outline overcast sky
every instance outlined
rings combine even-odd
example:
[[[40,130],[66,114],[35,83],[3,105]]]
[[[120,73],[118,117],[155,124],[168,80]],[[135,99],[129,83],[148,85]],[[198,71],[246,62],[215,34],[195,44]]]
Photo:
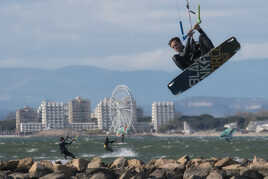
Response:
[[[185,0],[0,0],[0,20],[1,24],[0,33],[0,67],[24,67],[53,69],[73,65],[89,65],[108,69],[124,71],[129,70],[160,70],[171,71],[176,69],[171,59],[173,52],[167,45],[170,38],[180,34],[178,27],[178,21],[182,18],[185,32],[189,26],[186,14]],[[268,39],[267,30],[268,23],[267,0],[254,1],[250,0],[208,0],[204,1],[198,0],[192,0],[191,3],[194,10],[199,2],[201,6],[202,26],[216,46],[229,37],[234,35],[240,42],[243,49],[231,60],[255,60],[268,58]],[[197,21],[194,15],[192,20]]]

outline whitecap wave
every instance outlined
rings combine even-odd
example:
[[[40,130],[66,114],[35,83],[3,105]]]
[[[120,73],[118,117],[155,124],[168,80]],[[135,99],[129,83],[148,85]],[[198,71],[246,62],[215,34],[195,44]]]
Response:
[[[116,151],[110,153],[106,153],[102,155],[101,154],[101,158],[107,158],[122,157],[136,157],[138,156],[136,152],[135,153],[132,149],[126,148],[121,148],[117,150],[114,150]]]
[[[36,148],[32,148],[30,149],[29,149],[25,152],[29,153],[32,153],[38,151],[38,149]]]

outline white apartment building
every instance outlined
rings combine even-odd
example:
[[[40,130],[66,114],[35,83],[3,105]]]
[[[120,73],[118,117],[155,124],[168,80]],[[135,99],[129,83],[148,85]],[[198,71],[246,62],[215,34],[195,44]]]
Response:
[[[154,102],[152,105],[152,119],[153,127],[155,131],[158,131],[161,126],[166,124],[171,121],[174,120],[175,116],[175,107],[174,102]]]
[[[20,123],[20,132],[23,133],[27,133],[38,132],[42,130],[42,123]]]
[[[109,98],[105,98],[98,104],[97,105],[95,109],[95,115],[93,115],[97,118],[98,124],[98,128],[102,130],[109,130],[109,129],[111,126],[111,113],[110,109],[111,99]]]
[[[42,123],[43,128],[50,129],[60,129],[65,128],[65,127],[67,124],[67,105],[62,102],[52,102],[42,101],[42,102],[38,110],[41,113]]]
[[[263,120],[265,121],[250,121],[247,127],[246,128],[247,131],[250,132],[259,132],[257,133],[264,131],[268,131],[268,120]]]
[[[70,124],[73,123],[79,123],[88,122],[90,118],[90,112],[91,114],[90,105],[90,101],[86,99],[82,99],[81,97],[76,97],[76,98],[70,101],[69,100],[68,107],[68,120]]]
[[[24,107],[24,108],[16,110],[16,132],[18,135],[21,131],[22,133],[21,128],[21,123],[28,123],[32,122],[36,123],[41,122],[39,119],[38,114],[36,110],[30,107]]]

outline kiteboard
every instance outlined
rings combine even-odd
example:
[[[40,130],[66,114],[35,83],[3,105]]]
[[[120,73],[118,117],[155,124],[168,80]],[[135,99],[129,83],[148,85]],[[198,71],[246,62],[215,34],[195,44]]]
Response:
[[[202,56],[195,61],[192,65],[188,67],[180,74],[174,79],[170,82],[168,83],[168,87],[172,93],[172,94],[177,95],[181,93],[182,93],[195,85],[204,79],[212,73],[221,66],[233,56],[240,48],[240,44],[236,39],[235,37],[231,37],[215,48],[211,49],[207,54]]]

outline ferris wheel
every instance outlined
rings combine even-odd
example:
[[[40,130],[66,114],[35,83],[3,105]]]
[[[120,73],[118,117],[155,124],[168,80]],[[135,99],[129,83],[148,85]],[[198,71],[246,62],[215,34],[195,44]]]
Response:
[[[136,107],[134,99],[129,89],[126,85],[117,85],[112,94],[111,101],[110,109],[111,113],[111,122],[112,120],[110,131],[118,135],[123,134],[127,134],[130,130],[135,132],[135,129],[133,125],[136,112],[135,114]]]

